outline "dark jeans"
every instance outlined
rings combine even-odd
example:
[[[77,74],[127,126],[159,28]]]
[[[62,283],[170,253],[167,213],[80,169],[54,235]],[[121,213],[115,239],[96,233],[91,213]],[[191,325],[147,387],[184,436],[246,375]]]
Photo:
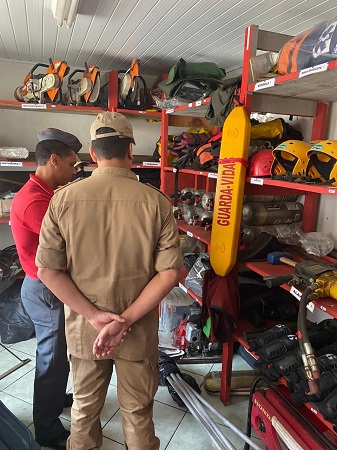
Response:
[[[32,279],[26,276],[22,285],[21,293],[23,305],[34,324],[37,341],[35,381],[34,386],[33,416],[36,440],[52,440],[57,438],[65,432],[59,417],[63,410],[67,383],[69,372],[69,364],[67,358],[67,350],[65,336],[64,306],[41,281]]]

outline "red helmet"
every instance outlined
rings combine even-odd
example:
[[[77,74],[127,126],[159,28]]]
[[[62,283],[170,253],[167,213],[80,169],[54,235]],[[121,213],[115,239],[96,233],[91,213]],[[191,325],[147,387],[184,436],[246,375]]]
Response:
[[[270,176],[271,167],[273,162],[273,149],[264,149],[257,152],[250,158],[249,163],[248,172],[248,176],[253,177],[257,177]]]

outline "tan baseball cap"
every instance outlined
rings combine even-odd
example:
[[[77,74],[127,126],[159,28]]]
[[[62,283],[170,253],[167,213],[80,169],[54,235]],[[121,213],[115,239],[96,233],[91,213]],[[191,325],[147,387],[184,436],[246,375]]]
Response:
[[[105,112],[98,115],[93,123],[92,123],[90,131],[91,139],[93,141],[98,139],[112,136],[122,138],[131,138],[135,145],[132,126],[128,119],[122,114],[117,112]],[[104,127],[113,129],[112,131],[107,133],[101,134],[96,134],[97,130]]]
[[[83,161],[78,157],[80,156],[76,155],[76,164],[75,162],[74,167],[78,167],[76,166],[81,165],[86,166],[90,164],[90,162],[88,161]]]

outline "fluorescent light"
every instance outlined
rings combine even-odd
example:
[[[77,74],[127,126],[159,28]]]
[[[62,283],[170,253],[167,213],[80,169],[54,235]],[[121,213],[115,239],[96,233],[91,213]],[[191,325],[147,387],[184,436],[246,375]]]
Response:
[[[65,20],[66,25],[69,29],[71,27],[75,19],[80,0],[52,0],[52,4],[51,7],[54,17],[57,20],[57,24],[60,28]]]

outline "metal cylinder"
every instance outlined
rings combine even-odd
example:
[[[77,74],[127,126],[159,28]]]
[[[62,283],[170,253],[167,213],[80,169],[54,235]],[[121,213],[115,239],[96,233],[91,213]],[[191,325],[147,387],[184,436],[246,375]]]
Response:
[[[281,202],[294,202],[298,199],[298,195],[245,195],[244,198],[244,203],[251,203],[260,202],[264,203]]]
[[[302,220],[303,212],[303,205],[297,202],[276,202],[267,204],[259,203],[248,203],[243,205],[243,212],[242,219],[244,224],[250,225],[254,225],[277,224],[298,222]]]

